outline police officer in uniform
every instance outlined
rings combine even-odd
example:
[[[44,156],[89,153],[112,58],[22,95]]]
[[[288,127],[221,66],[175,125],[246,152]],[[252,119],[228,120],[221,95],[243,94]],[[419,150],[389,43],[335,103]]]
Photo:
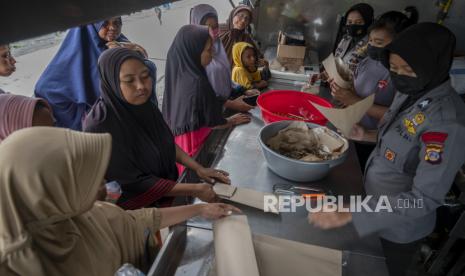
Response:
[[[392,209],[378,212],[370,212],[363,209],[359,212],[322,212],[309,214],[309,222],[323,229],[339,227],[351,221],[360,236],[376,233],[380,235],[390,275],[404,275],[412,262],[414,253],[418,250],[420,241],[434,230],[436,218],[436,209],[443,204],[445,196],[450,189],[456,174],[465,161],[465,105],[451,85],[449,76],[456,40],[454,34],[444,27],[434,23],[421,23],[412,26],[403,32],[387,47],[391,79],[398,92],[390,108],[385,115],[377,131],[365,131],[359,126],[355,126],[352,134],[354,139],[376,141],[377,144],[366,164],[364,183],[366,194],[373,196],[367,203],[373,210],[381,197],[386,195]]]
[[[340,57],[349,68],[354,72],[359,62],[364,59],[367,55],[368,34],[368,29],[373,22],[374,16],[374,12],[372,7],[364,2],[353,6],[347,11],[344,17],[345,21],[344,31],[345,33],[338,45],[334,54],[335,57]]]

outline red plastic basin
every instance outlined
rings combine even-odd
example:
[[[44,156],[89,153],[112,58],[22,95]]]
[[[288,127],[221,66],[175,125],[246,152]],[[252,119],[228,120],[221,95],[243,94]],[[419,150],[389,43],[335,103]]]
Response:
[[[316,109],[313,106],[310,102],[326,107],[332,107],[331,103],[321,97],[303,92],[288,90],[273,90],[260,95],[257,100],[257,104],[261,110],[262,117],[266,124],[273,122],[287,120],[294,120],[315,123],[321,125],[326,125],[327,119]]]

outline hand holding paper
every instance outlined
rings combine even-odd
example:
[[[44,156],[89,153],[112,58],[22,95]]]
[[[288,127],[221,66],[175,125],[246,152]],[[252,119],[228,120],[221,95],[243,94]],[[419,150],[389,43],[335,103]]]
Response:
[[[345,137],[350,137],[351,130],[355,124],[359,122],[368,110],[374,103],[374,94],[346,108],[340,109],[324,107],[311,102],[310,103],[337,128],[338,128]]]
[[[341,75],[341,74],[338,70],[335,58],[333,54],[332,54],[326,58],[322,63],[327,73],[329,78],[332,78],[339,87],[348,89],[351,85],[349,81],[345,80]]]
[[[275,197],[275,194],[265,193],[251,189],[236,187],[236,186],[221,184],[223,183],[218,183],[213,186],[213,189],[217,195],[221,198],[234,202],[246,205],[255,208],[259,209],[264,210],[265,202],[265,196],[271,197]],[[276,211],[270,210],[273,214],[279,214],[279,206],[275,206]],[[278,202],[277,198],[275,202]]]

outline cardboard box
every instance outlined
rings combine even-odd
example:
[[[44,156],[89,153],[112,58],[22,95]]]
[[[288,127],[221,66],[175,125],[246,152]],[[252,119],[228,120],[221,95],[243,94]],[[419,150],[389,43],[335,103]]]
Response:
[[[278,51],[276,55],[276,56],[279,62],[280,58],[282,60],[286,59],[288,60],[301,59],[303,65],[303,60],[305,57],[305,53],[306,47],[304,46],[297,46],[285,45],[286,40],[286,36],[281,32],[279,32],[278,41]]]
[[[296,72],[301,71],[301,67],[303,70],[303,64],[304,60],[302,59],[288,58],[277,58],[276,60],[271,63],[270,68],[276,70],[281,71],[281,67],[282,68],[286,71]]]
[[[299,59],[304,59],[306,50],[306,47],[302,46],[293,46],[278,44],[277,51],[277,58]]]

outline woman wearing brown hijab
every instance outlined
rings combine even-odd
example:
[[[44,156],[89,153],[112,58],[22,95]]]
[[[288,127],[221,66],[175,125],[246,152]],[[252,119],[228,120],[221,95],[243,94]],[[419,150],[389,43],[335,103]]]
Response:
[[[111,136],[107,134],[92,134],[72,131],[60,128],[36,127],[17,131],[0,143],[0,275],[65,275],[72,276],[76,275],[97,276],[113,275],[122,264],[129,263],[144,271],[148,269],[147,257],[144,253],[147,247],[153,249],[156,245],[153,233],[160,228],[175,224],[197,215],[212,219],[225,216],[232,211],[239,211],[233,207],[225,204],[203,204],[161,209],[147,208],[134,211],[125,211],[113,204],[96,201],[97,192],[102,184],[111,153]]]
[[[231,64],[233,64],[232,51],[234,44],[240,42],[245,42],[253,45],[256,51],[257,55],[259,59],[259,65],[263,66],[267,63],[263,60],[263,56],[262,54],[249,33],[248,34],[247,30],[253,18],[253,10],[248,6],[244,5],[240,5],[232,10],[227,20],[226,24],[222,24],[220,32],[220,38],[222,42],[228,57]]]

